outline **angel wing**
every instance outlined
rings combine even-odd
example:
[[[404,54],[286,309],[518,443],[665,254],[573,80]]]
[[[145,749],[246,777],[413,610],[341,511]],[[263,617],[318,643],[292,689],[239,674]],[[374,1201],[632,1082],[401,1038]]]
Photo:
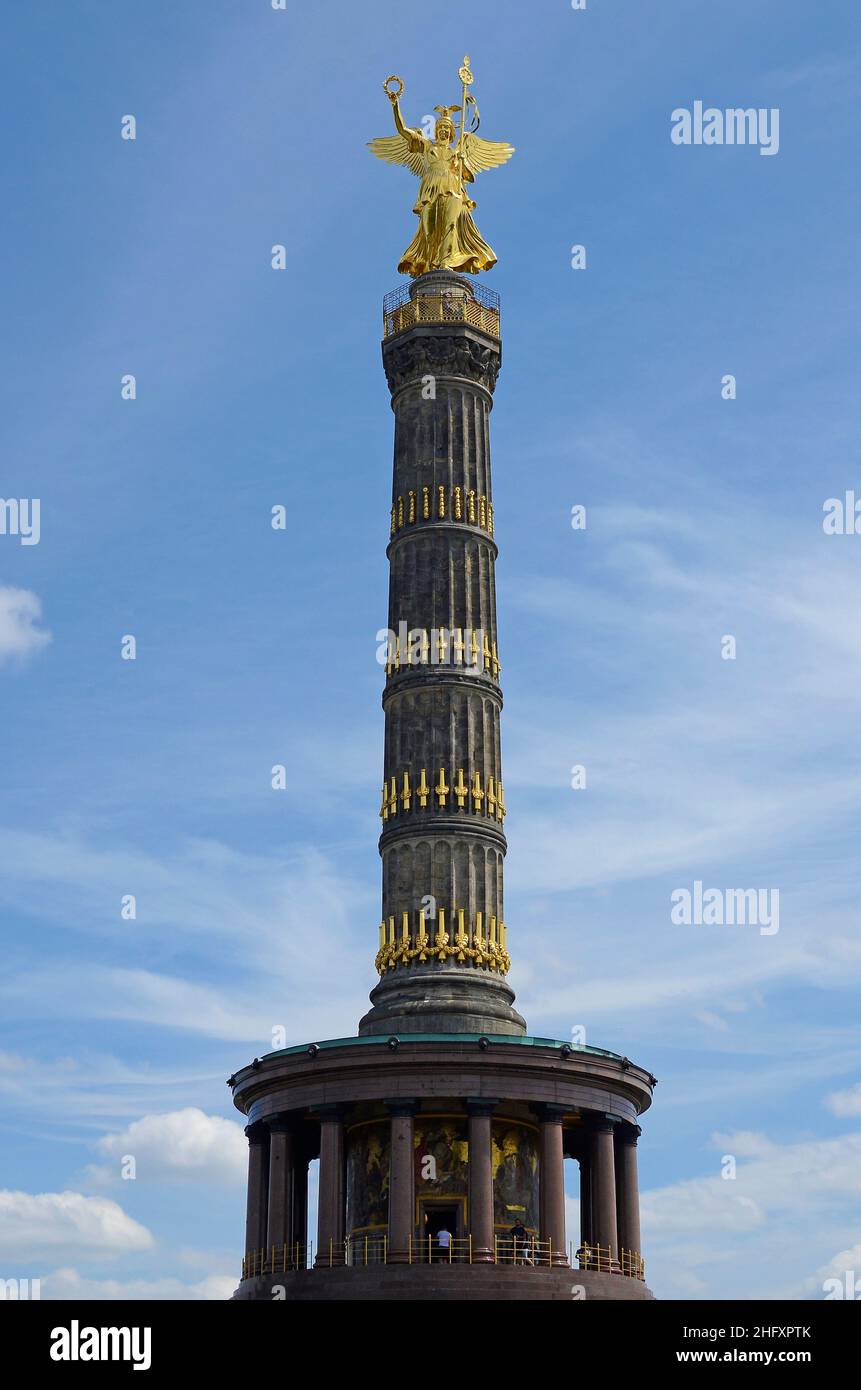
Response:
[[[490,141],[471,133],[465,133],[463,140],[463,150],[464,164],[471,174],[500,166],[509,160],[515,148],[507,142]]]
[[[367,143],[368,147],[376,157],[387,162],[405,165],[417,176],[421,176],[423,172],[423,159],[420,147],[415,146],[405,137],[398,133],[391,136],[377,138]],[[418,139],[422,139],[420,132],[415,132]]]

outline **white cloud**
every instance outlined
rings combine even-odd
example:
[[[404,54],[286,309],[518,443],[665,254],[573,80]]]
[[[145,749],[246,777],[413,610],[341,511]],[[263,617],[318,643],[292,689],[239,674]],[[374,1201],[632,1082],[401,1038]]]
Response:
[[[85,1278],[73,1267],[57,1269],[42,1277],[40,1292],[43,1300],[156,1301],[164,1300],[175,1301],[197,1300],[224,1301],[230,1298],[238,1283],[238,1276],[214,1273],[194,1284],[187,1284],[177,1278],[169,1277],[153,1280],[142,1279],[126,1281]]]
[[[861,1082],[845,1090],[833,1092],[826,1097],[826,1104],[833,1114],[839,1117],[854,1117],[861,1116]]]
[[[51,1253],[56,1256],[64,1252],[80,1259],[81,1254],[101,1254],[149,1250],[154,1244],[151,1232],[127,1215],[115,1201],[71,1191],[36,1194],[0,1190],[0,1254],[20,1260]]]
[[[51,633],[37,626],[41,616],[41,601],[31,591],[8,586],[0,586],[0,664],[7,660],[15,659],[24,660],[36,653],[51,641]]]
[[[119,1180],[121,1161],[127,1155],[134,1157],[136,1168],[135,1180],[142,1183],[172,1181],[242,1187],[247,1169],[247,1145],[241,1125],[217,1116],[211,1116],[196,1108],[191,1107],[169,1113],[148,1115],[131,1123],[120,1133],[105,1136],[97,1142],[99,1151],[115,1162],[90,1170],[100,1180]]]
[[[830,1140],[810,1139],[783,1145],[751,1132],[712,1136],[717,1149],[712,1175],[686,1180],[643,1193],[641,1205],[648,1281],[661,1296],[687,1297],[692,1278],[702,1280],[704,1297],[798,1298],[821,1295],[821,1275],[813,1273],[850,1229],[861,1227],[861,1133]],[[720,1160],[724,1152],[736,1156],[736,1179],[720,1177]]]

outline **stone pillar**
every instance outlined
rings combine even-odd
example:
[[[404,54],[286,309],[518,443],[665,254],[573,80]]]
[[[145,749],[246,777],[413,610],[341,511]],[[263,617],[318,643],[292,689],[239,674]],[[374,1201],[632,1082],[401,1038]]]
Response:
[[[269,1194],[268,1202],[267,1251],[271,1259],[273,1245],[278,1248],[275,1259],[281,1261],[281,1247],[292,1244],[293,1137],[287,1117],[274,1117],[267,1121],[270,1133]]]
[[[592,1207],[592,1236],[594,1244],[611,1250],[611,1265],[618,1268],[618,1241],[614,1144],[614,1122],[609,1118],[598,1118],[592,1132],[591,1173]]]
[[[384,1102],[391,1115],[388,1220],[388,1262],[393,1263],[407,1263],[410,1258],[410,1238],[415,1232],[415,1186],[414,1117],[417,1107],[417,1101],[397,1099]]]
[[[582,1153],[579,1159],[580,1179],[580,1245],[590,1244],[592,1240],[591,1178],[591,1172],[590,1153]]]
[[[245,1252],[247,1257],[254,1252],[262,1251],[266,1243],[267,1227],[267,1204],[269,1132],[265,1124],[255,1123],[245,1127],[249,1148]]]
[[[323,1105],[318,1107],[321,1124],[317,1243],[315,1269],[344,1263],[345,1194],[343,1111],[339,1105]]]
[[[540,1240],[550,1243],[551,1259],[554,1266],[568,1265],[565,1224],[564,1160],[562,1120],[567,1108],[560,1105],[544,1104],[537,1107],[540,1121],[540,1167],[539,1172]]]
[[[615,1166],[619,1243],[620,1250],[624,1249],[640,1256],[641,1248],[637,1156],[637,1142],[641,1132],[640,1126],[625,1124],[617,1129],[615,1139]]]
[[[295,1142],[296,1152],[294,1158],[292,1226],[294,1243],[299,1246],[299,1266],[304,1268],[308,1255],[307,1247],[308,1241],[308,1170],[309,1160],[307,1152],[301,1140]]]
[[[491,1140],[491,1116],[499,1101],[483,1099],[468,1099],[467,1104],[468,1116],[469,1192],[469,1232],[472,1242],[472,1261],[476,1263],[491,1263],[494,1257],[494,1203]]]

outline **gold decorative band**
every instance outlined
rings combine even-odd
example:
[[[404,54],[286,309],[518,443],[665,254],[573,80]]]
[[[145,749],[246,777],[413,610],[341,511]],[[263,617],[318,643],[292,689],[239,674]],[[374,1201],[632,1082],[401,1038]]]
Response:
[[[417,927],[408,911],[403,911],[400,932],[396,932],[395,915],[380,924],[379,949],[374,963],[380,976],[400,966],[408,966],[412,961],[424,962],[435,959],[443,962],[449,958],[506,974],[510,968],[510,958],[507,951],[505,923],[490,916],[486,936],[484,932],[483,913],[477,912],[474,920],[467,922],[464,909],[456,909],[457,925],[451,934],[446,930],[446,909],[438,908],[436,932],[432,924],[429,932],[425,910],[419,910]]]
[[[404,770],[399,780],[397,774],[387,777],[382,789],[382,799],[379,814],[384,823],[394,816],[428,808],[429,799],[436,798],[437,808],[465,809],[477,814],[483,814],[502,823],[507,813],[503,785],[492,777],[488,777],[485,789],[482,785],[481,773],[476,769],[465,780],[463,768],[458,768],[457,779],[453,786],[446,783],[446,769],[440,768],[436,785],[431,787],[428,782],[426,769],[422,767],[418,781],[412,786],[409,770]]]
[[[406,497],[398,496],[391,509],[390,538],[405,526],[416,524],[418,520],[427,521],[448,519],[479,527],[493,537],[494,533],[493,505],[485,495],[477,495],[474,489],[468,489],[458,486],[449,489],[439,484],[436,488],[425,484],[419,491],[411,488]]]
[[[385,670],[388,677],[404,668],[416,668],[428,665],[450,665],[463,667],[473,673],[488,672],[497,680],[502,669],[498,656],[496,642],[490,643],[487,634],[478,629],[431,629],[430,635],[426,629],[407,629],[406,623],[401,623],[401,631],[388,633]]]

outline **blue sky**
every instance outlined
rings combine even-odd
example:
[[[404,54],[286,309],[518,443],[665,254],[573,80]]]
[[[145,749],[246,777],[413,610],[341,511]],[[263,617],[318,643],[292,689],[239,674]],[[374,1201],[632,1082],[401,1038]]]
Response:
[[[858,88],[861,17],[851,0],[816,7],[798,0],[591,0],[581,13],[566,3],[292,4],[276,13],[267,0],[15,7],[4,44],[3,496],[41,499],[40,544],[0,535],[0,905],[4,927],[0,1275],[42,1277],[44,1296],[224,1297],[234,1285],[242,1240],[244,1144],[223,1078],[287,1029],[288,1042],[353,1033],[372,983],[379,907],[378,803],[383,733],[375,634],[385,621],[392,420],[379,355],[380,303],[413,230],[411,176],[372,160],[364,141],[390,131],[382,78],[399,72],[409,121],[458,98],[456,68],[469,51],[485,135],[515,144],[513,161],[476,182],[477,224],[500,258],[487,280],[503,297],[504,360],[492,421],[508,816],[507,919],[515,989],[533,1033],[566,1037],[582,1023],[589,1042],[631,1055],[660,1077],[640,1148],[647,1275],[658,1296],[814,1298],[828,1274],[861,1266],[861,1071],[858,900],[861,537],[823,534],[823,501],[858,487]],[[669,894],[698,880],[720,888],[780,888],[780,931],[673,925]],[[672,144],[670,112],[694,104],[780,108],[780,151]],[[118,1155],[138,1155],[137,1180],[119,1181]],[[270,790],[272,764],[286,765],[287,791]],[[119,659],[123,634],[136,635],[137,661]],[[119,917],[124,893],[137,895],[137,921]],[[587,270],[570,269],[572,244],[587,246]],[[287,506],[287,530],[270,529],[270,508]],[[123,115],[136,115],[137,140],[119,139]],[[274,243],[287,246],[287,270],[270,269]],[[137,400],[120,399],[123,374],[136,375]],[[587,789],[571,790],[571,765],[587,767]],[[587,506],[587,530],[571,531],[573,505]],[[720,1178],[722,1155],[737,1157],[736,1180]],[[724,634],[737,638],[736,661],[720,659]],[[721,399],[725,374],[737,377],[737,399]]]

